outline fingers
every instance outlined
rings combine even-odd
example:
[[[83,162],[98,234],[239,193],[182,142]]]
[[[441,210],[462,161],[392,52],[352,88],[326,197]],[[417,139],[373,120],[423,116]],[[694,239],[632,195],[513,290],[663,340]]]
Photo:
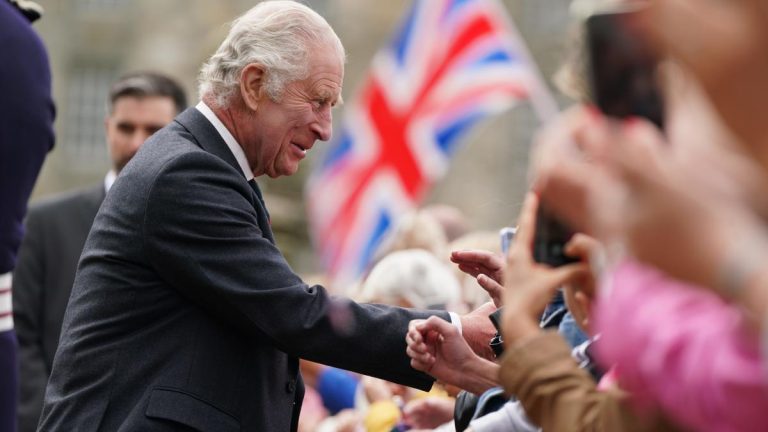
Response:
[[[481,274],[476,279],[478,283],[491,297],[494,301],[495,307],[501,307],[501,297],[503,293],[504,287],[500,284],[489,277],[485,275]]]
[[[591,220],[588,207],[589,197],[594,187],[600,187],[599,183],[595,181],[595,165],[574,160],[572,161],[564,161],[549,171],[542,173],[541,182],[534,186],[541,195],[541,199],[548,209],[561,218],[570,226],[578,231],[591,232],[590,224]]]
[[[660,174],[656,168],[659,166],[659,153],[667,147],[659,129],[649,122],[641,119],[635,119],[623,127],[619,136],[620,142],[614,146],[613,151],[607,152],[607,161],[622,177],[631,182],[644,182],[648,179]]]
[[[535,193],[529,192],[526,196],[518,221],[518,228],[511,250],[514,249],[524,248],[525,250],[530,251],[533,243],[535,227],[535,221],[538,204],[538,198]],[[509,260],[509,255],[507,259]]]
[[[435,359],[424,340],[423,336],[417,325],[424,320],[413,320],[409,325],[410,328],[406,336],[406,353],[411,359],[411,366],[415,369],[426,372],[430,371],[434,364]]]
[[[463,251],[453,251],[450,258],[453,263],[458,264],[458,268],[463,272],[475,278],[482,274],[490,277],[499,282],[502,269],[504,265],[503,257],[490,251],[476,250],[467,250]]]
[[[581,233],[577,233],[571,238],[565,246],[564,251],[566,255],[586,261],[589,260],[591,254],[600,248],[600,243],[594,238]]]
[[[413,368],[420,371],[426,372],[430,372],[435,362],[435,357],[429,354],[420,354],[412,351],[410,347],[406,349],[406,352],[411,359],[410,363]]]
[[[415,353],[422,354],[428,352],[428,347],[425,341],[421,330],[416,326],[424,320],[414,320],[409,323],[409,329],[406,335],[406,339],[407,349]]]
[[[458,267],[461,271],[471,276],[476,278],[478,275],[483,274],[483,271],[478,267],[473,265],[463,264],[459,264]]]
[[[536,178],[541,170],[546,170],[554,164],[558,164],[562,158],[571,158],[578,155],[578,149],[574,146],[572,135],[591,124],[595,119],[594,111],[581,105],[570,108],[561,115],[549,122],[535,136],[531,155],[530,172]]]
[[[479,250],[462,250],[460,251],[453,251],[450,258],[452,262],[461,265],[467,265],[481,267],[485,267],[498,270],[503,266],[503,259],[491,251]]]
[[[452,335],[458,331],[454,326],[438,317],[434,316],[426,320],[414,320],[409,323],[409,330],[406,335],[406,352],[412,360],[412,365],[415,363],[419,366],[412,366],[419,370],[427,370],[423,368],[431,368],[435,361],[435,348],[443,339],[444,335]]]
[[[449,336],[458,331],[454,325],[436,316],[432,316],[428,319],[416,324],[415,328],[420,331],[422,335],[429,334],[431,338],[435,334]],[[434,332],[434,334],[430,333]]]
[[[550,283],[546,286],[553,292],[559,287],[584,275],[588,270],[586,263],[575,263],[555,268],[550,273]]]

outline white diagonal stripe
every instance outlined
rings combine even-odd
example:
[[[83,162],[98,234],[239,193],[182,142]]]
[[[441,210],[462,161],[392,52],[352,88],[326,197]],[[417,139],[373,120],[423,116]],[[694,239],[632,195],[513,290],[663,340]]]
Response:
[[[12,311],[12,300],[11,293],[12,292],[8,291],[4,293],[0,293],[0,315]]]
[[[2,318],[0,318],[0,332],[8,331],[9,330],[13,329],[14,325],[13,318],[12,314]]]
[[[0,275],[0,292],[4,291],[6,292],[0,293],[0,315],[8,313],[12,311],[12,300],[10,288],[11,288],[11,272]],[[0,331],[6,331],[13,328],[13,316],[10,313],[6,316],[0,317]]]

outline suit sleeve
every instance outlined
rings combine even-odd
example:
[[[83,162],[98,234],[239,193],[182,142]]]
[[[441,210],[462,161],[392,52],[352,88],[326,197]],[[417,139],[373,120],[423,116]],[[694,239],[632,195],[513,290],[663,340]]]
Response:
[[[27,220],[27,233],[22,242],[13,281],[13,307],[15,326],[19,344],[19,355],[20,387],[18,413],[20,431],[35,430],[41,409],[49,372],[45,363],[42,343],[41,314],[44,278],[45,271],[43,258],[44,250],[44,232],[40,214],[32,211]]]
[[[330,297],[323,287],[306,285],[291,269],[278,249],[260,230],[251,190],[244,178],[219,159],[207,154],[197,152],[184,155],[167,165],[157,177],[148,195],[144,231],[146,255],[160,275],[183,294],[213,315],[256,335],[268,338],[275,347],[289,354],[420,388],[431,386],[432,379],[410,368],[404,341],[410,319],[423,318],[431,314],[380,305],[363,305]]]

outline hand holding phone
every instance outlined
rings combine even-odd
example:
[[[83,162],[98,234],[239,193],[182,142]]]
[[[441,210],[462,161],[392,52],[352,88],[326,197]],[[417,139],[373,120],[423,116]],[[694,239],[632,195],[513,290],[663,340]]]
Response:
[[[586,41],[588,52],[591,96],[596,106],[606,115],[617,118],[637,116],[646,118],[661,128],[663,124],[663,102],[658,83],[658,61],[652,49],[637,30],[637,18],[644,5],[630,3],[590,16],[586,22]]]
[[[635,24],[638,13],[643,6],[631,3],[592,15],[586,20],[586,44],[588,49],[590,86],[593,102],[606,115],[621,119],[633,116],[643,117],[662,128],[664,115],[662,98],[659,90],[657,73],[658,63],[652,50],[638,33]],[[544,206],[540,206],[537,215],[537,223],[533,254],[536,261],[557,267],[577,260],[564,254],[564,246],[574,233],[571,229],[548,212]]]

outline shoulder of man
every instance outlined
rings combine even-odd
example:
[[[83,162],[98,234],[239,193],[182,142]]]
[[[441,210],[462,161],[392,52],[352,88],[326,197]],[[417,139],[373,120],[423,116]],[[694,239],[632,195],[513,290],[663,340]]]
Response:
[[[103,183],[99,183],[91,186],[70,191],[63,192],[36,200],[30,205],[27,218],[37,217],[49,214],[53,214],[64,209],[71,208],[78,208],[104,196],[105,192]]]

